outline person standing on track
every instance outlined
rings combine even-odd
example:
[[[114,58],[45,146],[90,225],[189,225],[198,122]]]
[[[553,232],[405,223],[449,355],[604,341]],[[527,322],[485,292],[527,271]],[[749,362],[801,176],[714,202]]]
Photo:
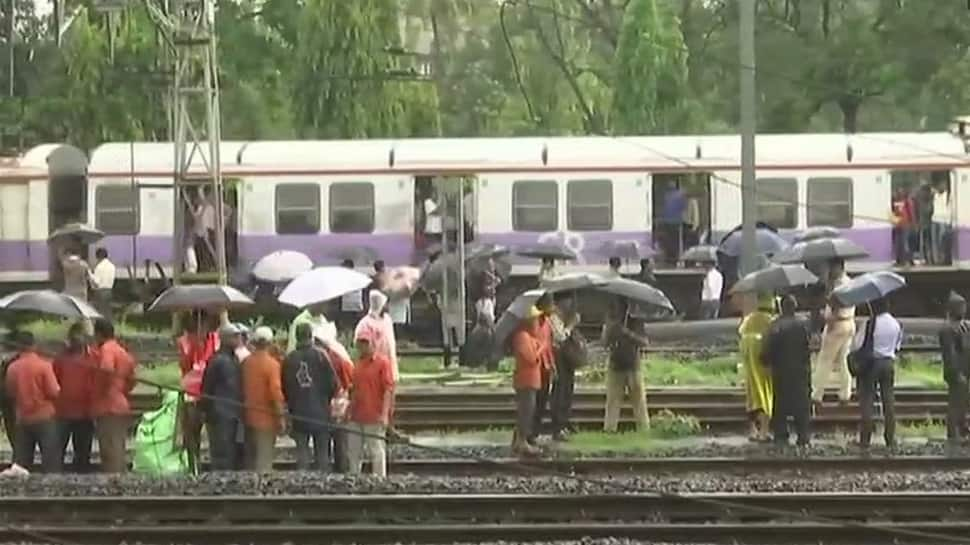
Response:
[[[641,365],[641,351],[648,343],[644,322],[641,317],[629,314],[629,304],[625,299],[617,298],[613,311],[603,329],[603,345],[609,349],[609,358],[606,381],[606,403],[604,419],[604,432],[615,433],[618,429],[620,410],[624,397],[628,394],[632,405],[638,431],[643,431],[649,427],[649,421]]]
[[[210,448],[211,468],[215,471],[227,471],[241,469],[241,451],[239,445],[242,434],[243,401],[241,365],[235,353],[236,348],[241,341],[241,335],[238,328],[232,324],[226,324],[219,329],[220,347],[205,367],[201,387],[202,394],[200,404],[204,417]],[[254,334],[254,342],[261,338],[259,327]]]
[[[111,473],[121,473],[127,471],[127,453],[125,444],[131,416],[131,411],[128,397],[135,386],[135,358],[116,340],[114,328],[111,322],[102,318],[96,320],[93,325],[98,370],[96,375],[92,411],[103,471]]]
[[[372,474],[385,478],[387,473],[386,454],[386,435],[393,405],[395,383],[390,360],[382,353],[376,350],[376,331],[366,328],[357,332],[356,339],[358,358],[354,370],[350,400],[350,423],[348,441],[349,445],[350,473],[357,474],[361,473],[364,450],[369,451]]]
[[[703,281],[702,286],[700,308],[700,320],[712,320],[718,317],[721,298],[724,280],[722,274],[718,269],[716,263],[709,263]]]
[[[576,370],[586,364],[587,357],[586,342],[578,328],[580,321],[580,315],[576,308],[576,300],[573,293],[567,292],[557,295],[557,312],[550,318],[555,346],[556,376],[552,390],[551,413],[553,440],[562,441],[573,431],[570,420],[574,391]]]
[[[256,329],[252,336],[254,350],[246,360],[242,362],[242,389],[245,406],[244,416],[245,426],[245,467],[250,470],[260,472],[272,472],[277,437],[285,430],[284,394],[282,387],[282,368],[272,349],[273,333],[270,328],[263,326]],[[296,329],[300,330],[308,325],[302,324]]]
[[[890,314],[888,300],[880,299],[870,303],[872,325],[867,324],[866,330],[871,328],[871,354],[866,355],[868,361],[857,377],[859,384],[859,401],[862,419],[860,430],[860,444],[864,449],[869,447],[874,426],[873,421],[875,394],[878,386],[883,409],[884,423],[884,436],[887,448],[895,447],[895,426],[894,363],[903,338],[903,331],[899,322]],[[862,349],[866,342],[865,330],[861,330],[855,337],[852,346],[853,351]]]
[[[95,307],[105,318],[110,320],[112,317],[112,293],[115,281],[116,273],[116,268],[109,258],[108,251],[104,248],[98,248],[95,253],[97,262],[93,270],[90,275],[90,281],[93,293],[92,301]]]
[[[808,325],[795,315],[797,302],[793,295],[787,295],[781,299],[781,315],[772,323],[764,342],[763,359],[771,370],[774,389],[772,417],[772,429],[775,443],[787,445],[789,436],[788,418],[793,418],[799,446],[807,446],[810,442],[811,397],[811,356]]]
[[[313,346],[312,330],[309,324],[302,324],[296,329],[297,349],[286,356],[282,368],[283,377],[282,388],[291,419],[290,430],[296,444],[297,466],[300,470],[308,470],[315,466],[320,471],[329,473],[331,466],[330,460],[331,450],[330,406],[336,390],[336,382],[331,364],[324,353]],[[311,440],[313,444],[312,458],[310,447]]]
[[[773,385],[770,373],[764,366],[762,355],[764,337],[773,321],[774,299],[771,294],[763,294],[758,297],[756,309],[743,318],[739,328],[739,346],[746,397],[746,409],[750,420],[749,441],[764,441],[768,439],[769,425],[773,407]]]
[[[355,339],[362,336],[367,339],[369,348],[384,357],[390,362],[392,377],[396,384],[399,378],[398,361],[396,351],[396,341],[392,319],[387,312],[388,296],[376,289],[372,289],[368,294],[369,306],[368,313],[358,323],[355,329]],[[394,429],[393,423],[394,415],[394,403],[392,398],[389,421],[385,424],[390,438],[404,438],[403,434]]]
[[[59,439],[59,454],[62,461],[68,444],[72,442],[73,454],[73,468],[75,472],[84,473],[91,471],[90,459],[95,430],[95,426],[91,416],[97,362],[94,357],[82,322],[76,322],[69,327],[65,350],[55,358],[53,363],[56,376],[62,391],[55,404],[56,408]]]
[[[839,305],[831,296],[832,291],[850,280],[845,271],[844,261],[837,259],[830,263],[827,289],[830,301],[824,313],[825,324],[822,335],[820,348],[816,358],[812,389],[813,402],[817,411],[822,405],[825,389],[830,383],[833,374],[836,378],[837,392],[839,403],[847,404],[851,396],[852,382],[847,360],[853,338],[856,332],[855,319],[855,307]]]
[[[207,317],[203,312],[195,312],[190,315],[182,335],[176,339],[176,344],[181,375],[181,385],[185,395],[180,414],[181,440],[187,452],[190,472],[197,472],[200,459],[201,438],[204,421],[199,401],[201,395],[203,374],[210,360],[219,348],[219,335],[214,330],[215,316]]]
[[[938,335],[943,361],[943,374],[948,390],[947,425],[947,441],[954,445],[959,444],[967,432],[967,413],[970,409],[970,390],[968,390],[968,377],[970,377],[970,322],[965,319],[967,307],[966,299],[952,291],[947,302],[947,319],[939,331]]]
[[[557,311],[555,303],[550,293],[544,293],[535,304],[542,314],[539,318],[536,334],[543,349],[541,354],[542,362],[540,387],[536,396],[536,408],[531,436],[527,438],[528,442],[534,445],[538,436],[543,432],[542,424],[549,410],[552,385],[556,378],[557,364],[556,366],[555,342],[552,323],[552,319]]]
[[[16,411],[16,429],[14,449],[14,462],[25,469],[33,464],[35,448],[39,447],[42,461],[42,468],[45,473],[61,472],[61,460],[58,447],[59,440],[57,427],[55,403],[61,391],[51,361],[39,354],[32,334],[24,332],[18,357],[9,367],[4,385],[7,393],[14,400]]]
[[[517,411],[516,428],[513,436],[512,449],[514,455],[535,456],[539,454],[539,450],[529,443],[528,439],[534,435],[533,431],[537,393],[542,384],[541,371],[543,363],[543,355],[546,349],[538,335],[539,321],[543,313],[537,307],[530,307],[526,316],[511,336],[509,342],[512,353],[515,359],[515,369],[513,379]]]

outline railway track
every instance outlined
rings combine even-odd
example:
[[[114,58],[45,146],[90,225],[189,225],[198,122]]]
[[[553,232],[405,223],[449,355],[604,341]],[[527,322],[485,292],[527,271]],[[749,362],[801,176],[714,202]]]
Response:
[[[515,406],[511,392],[504,389],[405,389],[398,394],[395,416],[397,425],[407,431],[447,430],[466,431],[513,426],[515,421]],[[694,416],[709,430],[717,432],[737,431],[745,426],[747,421],[742,390],[734,388],[660,388],[647,390],[648,409],[655,415],[666,411],[677,414]],[[896,395],[896,409],[898,422],[923,422],[946,418],[946,395],[944,391],[912,388],[897,390]],[[575,426],[585,429],[601,428],[605,403],[605,392],[601,390],[579,390],[574,401],[572,421]],[[821,431],[850,428],[858,425],[858,406],[853,402],[843,406],[833,402],[826,405],[816,415],[812,426]],[[133,396],[133,408],[138,413],[158,407],[159,399],[156,394],[141,392]],[[629,426],[633,423],[632,409],[624,408],[621,412],[621,424]]]
[[[697,494],[675,497],[642,494],[534,495],[394,495],[159,497],[5,497],[1,514],[0,541],[19,542],[26,538],[63,539],[75,543],[205,543],[209,545],[236,543],[382,543],[393,542],[442,543],[486,541],[542,541],[605,537],[620,537],[656,541],[719,543],[825,544],[945,543],[943,536],[966,540],[970,526],[970,495],[961,492],[945,493],[829,493]]]

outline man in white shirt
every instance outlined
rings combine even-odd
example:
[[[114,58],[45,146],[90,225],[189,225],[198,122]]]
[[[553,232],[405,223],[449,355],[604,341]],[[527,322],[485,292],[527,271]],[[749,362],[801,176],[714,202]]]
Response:
[[[857,378],[860,409],[861,415],[860,444],[864,449],[869,447],[874,426],[873,419],[875,393],[878,385],[883,410],[884,422],[884,436],[887,447],[895,447],[894,361],[902,343],[903,333],[900,323],[890,314],[888,303],[884,298],[870,303],[871,317],[867,326],[856,334],[852,345],[853,351],[862,349],[869,331],[871,330],[871,354],[859,354],[868,361],[859,372]]]
[[[948,183],[936,183],[934,187],[934,198],[932,218],[932,241],[931,262],[935,265],[945,265],[949,260],[950,253],[949,248],[951,221],[951,207]]]
[[[112,316],[111,303],[112,305],[112,292],[116,276],[116,267],[109,258],[109,255],[106,249],[102,247],[97,249],[95,254],[97,262],[93,270],[90,274],[89,280],[92,287],[92,302],[95,307],[106,319],[111,320]]]
[[[830,303],[824,310],[825,325],[822,334],[820,347],[816,357],[812,388],[813,388],[812,398],[817,410],[822,404],[825,388],[831,383],[834,375],[838,398],[841,403],[846,403],[850,400],[852,383],[847,361],[853,337],[856,333],[855,320],[855,307],[843,307]],[[829,280],[826,287],[829,294],[836,288],[850,280],[845,272],[843,260],[835,260],[829,266]]]
[[[700,309],[700,318],[703,320],[712,320],[718,317],[720,302],[723,286],[723,274],[717,269],[716,264],[709,264],[703,282],[702,287]]]

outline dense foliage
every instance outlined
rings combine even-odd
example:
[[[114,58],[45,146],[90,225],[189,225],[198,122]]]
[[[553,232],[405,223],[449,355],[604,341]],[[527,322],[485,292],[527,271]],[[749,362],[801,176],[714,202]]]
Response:
[[[225,139],[566,134],[649,134],[729,131],[735,127],[737,114],[737,3],[730,0],[220,0],[217,16]],[[758,0],[757,30],[759,130],[769,132],[942,129],[952,116],[970,111],[970,12],[964,2],[912,0]],[[109,17],[90,8],[90,0],[67,0],[67,21],[59,44],[49,15],[37,15],[34,0],[16,0],[13,96],[7,61],[0,66],[0,122],[4,148],[21,148],[45,141],[67,141],[88,148],[106,140],[163,139],[168,135],[167,51],[139,0],[121,14]],[[2,13],[2,51],[9,52],[6,31],[9,13]]]

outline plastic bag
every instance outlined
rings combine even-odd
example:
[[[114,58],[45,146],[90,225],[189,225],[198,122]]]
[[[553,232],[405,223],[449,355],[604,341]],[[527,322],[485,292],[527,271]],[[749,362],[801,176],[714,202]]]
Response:
[[[181,447],[178,437],[178,423],[180,396],[178,392],[167,391],[163,394],[161,407],[157,410],[144,413],[136,430],[134,441],[134,451],[133,468],[135,472],[159,475],[167,475],[187,472],[189,467],[187,451]]]

